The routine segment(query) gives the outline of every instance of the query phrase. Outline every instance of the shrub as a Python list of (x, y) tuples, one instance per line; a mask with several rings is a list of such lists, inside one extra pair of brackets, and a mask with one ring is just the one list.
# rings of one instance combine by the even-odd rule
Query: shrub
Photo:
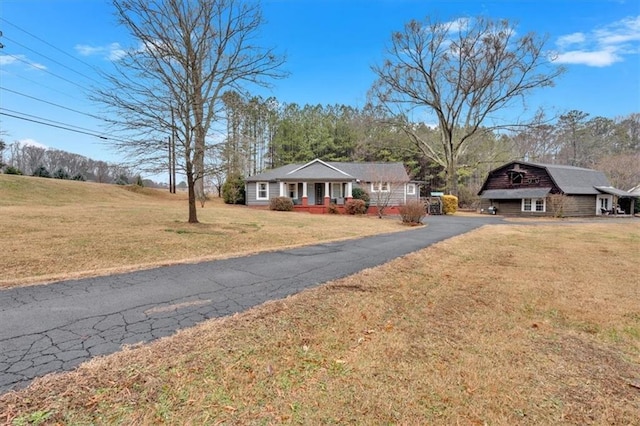
[(32, 175), (36, 177), (51, 178), (51, 174), (50, 173), (43, 165), (41, 165), (34, 170)]
[(480, 185), (470, 185), (466, 186), (460, 186), (458, 190), (458, 199), (460, 207), (469, 208), (477, 208), (479, 205), (480, 199), (477, 194), (480, 189)]
[(422, 221), (426, 215), (426, 209), (424, 203), (418, 200), (410, 200), (404, 205), (400, 206), (399, 210), (401, 217), (403, 223), (413, 224), (417, 224), (422, 223)]
[(225, 182), (222, 187), (222, 191), (223, 199), (226, 204), (245, 204), (245, 185), (244, 178), (240, 175), (230, 175)]
[(352, 215), (361, 214), (365, 214), (367, 210), (367, 206), (365, 205), (365, 201), (358, 199), (350, 199), (345, 204), (345, 210), (348, 214)]
[(19, 169), (15, 167), (11, 166), (7, 166), (4, 171), (5, 174), (16, 175), (23, 175), (22, 171)]
[(442, 196), (443, 204), (443, 214), (453, 214), (457, 212), (458, 206), (458, 199), (456, 196), (452, 195), (444, 195)]
[(66, 180), (70, 179), (70, 175), (62, 168), (60, 168), (56, 170), (53, 175), (53, 178), (58, 179), (62, 179)]
[(333, 214), (338, 214), (340, 213), (338, 208), (336, 204), (335, 203), (331, 203), (328, 208), (328, 213)]
[(353, 199), (356, 199), (363, 200), (365, 203), (366, 208), (368, 208), (370, 204), (370, 195), (363, 189), (359, 187), (354, 187), (352, 190), (352, 195)]
[(281, 211), (293, 211), (294, 207), (293, 200), (288, 197), (283, 196), (281, 197), (275, 197), (270, 199), (270, 210)]
[(86, 181), (85, 177), (81, 174), (79, 173), (75, 175), (71, 178), (71, 180), (78, 181)]

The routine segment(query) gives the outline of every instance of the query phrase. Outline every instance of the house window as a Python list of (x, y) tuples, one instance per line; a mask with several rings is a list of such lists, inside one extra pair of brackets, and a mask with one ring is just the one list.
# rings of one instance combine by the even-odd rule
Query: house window
[(546, 212), (546, 200), (543, 198), (527, 198), (522, 200), (522, 212)]
[(408, 183), (410, 184), (407, 184), (407, 195), (415, 195), (416, 193), (416, 185), (412, 183)]
[(289, 183), (287, 187), (288, 191), (287, 192), (288, 195), (287, 196), (292, 199), (297, 199), (298, 197), (298, 187), (297, 183)]
[(269, 198), (269, 190), (268, 192), (269, 187), (267, 182), (258, 182), (257, 185), (257, 195), (256, 199), (259, 200), (268, 200)]
[(331, 186), (331, 198), (342, 198), (342, 187), (343, 187), (342, 183), (332, 183)]
[(390, 186), (389, 182), (372, 182), (371, 187), (371, 192), (389, 192), (390, 190)]

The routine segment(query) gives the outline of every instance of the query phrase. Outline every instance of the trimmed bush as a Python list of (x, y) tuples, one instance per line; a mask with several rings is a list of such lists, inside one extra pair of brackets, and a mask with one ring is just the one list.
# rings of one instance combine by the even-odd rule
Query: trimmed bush
[(412, 224), (420, 224), (426, 215), (426, 209), (424, 203), (418, 200), (410, 200), (404, 205), (400, 206), (399, 210), (401, 217), (403, 223)]
[(270, 210), (281, 211), (294, 211), (294, 206), (293, 201), (291, 198), (283, 196), (284, 197), (275, 197), (270, 199), (270, 207), (269, 205)]
[(352, 195), (353, 199), (356, 199), (363, 200), (365, 203), (366, 208), (368, 208), (370, 204), (370, 195), (363, 189), (359, 187), (354, 187), (352, 190)]
[(328, 210), (327, 210), (329, 214), (339, 214), (340, 212), (336, 204), (335, 203), (331, 203), (328, 208)]
[(456, 196), (452, 195), (444, 195), (442, 196), (443, 204), (443, 214), (453, 214), (457, 212), (458, 206), (458, 199)]
[(351, 199), (345, 203), (345, 210), (347, 214), (354, 215), (359, 214), (357, 215), (365, 214), (367, 210), (367, 206), (365, 205), (365, 201), (358, 199)]

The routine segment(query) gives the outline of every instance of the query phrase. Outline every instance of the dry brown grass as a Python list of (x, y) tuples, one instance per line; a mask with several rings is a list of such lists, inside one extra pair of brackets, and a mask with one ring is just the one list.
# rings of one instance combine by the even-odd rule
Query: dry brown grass
[(638, 280), (640, 230), (636, 224), (565, 224), (545, 226), (490, 226), (364, 272), (234, 316), (208, 322), (152, 344), (134, 348), (87, 363), (74, 372), (40, 379), (27, 389), (0, 397), (7, 423), (46, 418), (46, 423), (85, 424), (328, 424), (477, 425), (640, 424), (640, 284)]
[(2, 244), (3, 260), (0, 264), (0, 287), (86, 276), (99, 275), (167, 264), (190, 262), (236, 256), (256, 252), (409, 229), (396, 220), (379, 220), (369, 217), (300, 214), (250, 209), (243, 206), (229, 206), (216, 199), (209, 202), (198, 213), (201, 224), (187, 225), (187, 207), (185, 194), (172, 195), (165, 191), (146, 189), (131, 191), (124, 187), (91, 183), (6, 175), (0, 174), (0, 228), (3, 238)]

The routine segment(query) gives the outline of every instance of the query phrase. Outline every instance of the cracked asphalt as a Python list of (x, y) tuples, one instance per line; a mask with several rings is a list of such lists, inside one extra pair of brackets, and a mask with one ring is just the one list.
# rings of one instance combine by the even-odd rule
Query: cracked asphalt
[(184, 264), (115, 275), (0, 290), (0, 394), (27, 386), (34, 378), (50, 373), (70, 370), (93, 357), (117, 352), (125, 345), (155, 340), (208, 319), (234, 314), (270, 300), (280, 299), (325, 282), (344, 277), (426, 247), (434, 243), (469, 231), (486, 224), (501, 223), (501, 218), (493, 216), (472, 217), (429, 216), (425, 221), (430, 226), (405, 232), (380, 235), (353, 240), (322, 244), (243, 257), (192, 264)]

